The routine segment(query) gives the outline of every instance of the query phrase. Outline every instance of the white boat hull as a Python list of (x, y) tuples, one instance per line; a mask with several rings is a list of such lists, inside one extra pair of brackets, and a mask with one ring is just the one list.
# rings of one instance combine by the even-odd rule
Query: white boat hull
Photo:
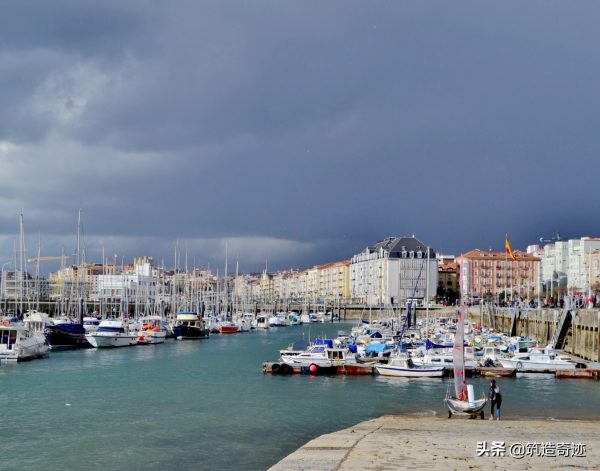
[(479, 413), (485, 406), (487, 402), (486, 398), (479, 399), (471, 402), (469, 401), (465, 401), (454, 398), (447, 397), (446, 400), (447, 405), (452, 414), (461, 415), (473, 415)]
[[(49, 355), (49, 347), (45, 340), (44, 335), (39, 333), (28, 334), (26, 330), (19, 326), (16, 336), (16, 342), (11, 344), (4, 343), (0, 344), (0, 363), (10, 363), (20, 361), (25, 361), (37, 358), (42, 358)], [(4, 331), (17, 330), (13, 327), (6, 327), (4, 326), (0, 328)], [(7, 331), (4, 335), (8, 335)]]
[(403, 368), (386, 365), (378, 365), (374, 367), (379, 375), (385, 376), (406, 377), (442, 377), (444, 373), (444, 367), (422, 368)]
[(103, 335), (97, 332), (93, 334), (88, 334), (85, 336), (89, 343), (95, 348), (109, 348), (133, 346), (138, 343), (138, 337), (135, 335), (126, 334), (108, 335)]
[(533, 360), (515, 359), (508, 360), (503, 358), (500, 362), (503, 368), (507, 368), (521, 370), (533, 370), (548, 371), (569, 370), (573, 370), (577, 367), (574, 363), (566, 361), (558, 360), (551, 362), (542, 362)]
[(138, 340), (138, 344), (151, 344), (149, 345), (164, 343), (166, 338), (166, 332), (164, 331), (156, 332), (144, 331), (139, 333)]

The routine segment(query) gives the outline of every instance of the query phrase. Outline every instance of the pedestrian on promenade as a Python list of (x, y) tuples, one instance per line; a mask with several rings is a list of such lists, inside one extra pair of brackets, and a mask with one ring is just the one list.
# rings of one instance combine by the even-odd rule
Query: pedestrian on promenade
[(499, 391), (499, 388), (496, 388), (495, 400), (496, 410), (496, 420), (500, 421), (501, 413), (502, 396)]
[(495, 414), (496, 394), (496, 390), (500, 391), (498, 387), (497, 387), (495, 379), (492, 379), (491, 382), (488, 397), (491, 403), (491, 408), (490, 413), (491, 415), (489, 420), (493, 420)]

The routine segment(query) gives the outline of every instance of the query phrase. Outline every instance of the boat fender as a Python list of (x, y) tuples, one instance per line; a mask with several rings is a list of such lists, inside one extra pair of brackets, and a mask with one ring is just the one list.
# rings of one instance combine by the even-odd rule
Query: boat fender
[(284, 375), (293, 374), (294, 371), (292, 366), (291, 366), (287, 364), (282, 364), (280, 368), (280, 373)]
[(314, 364), (311, 364), (309, 368), (310, 373), (314, 373), (313, 374), (318, 372), (318, 365)]
[(271, 366), (271, 370), (272, 374), (278, 374), (280, 370), (280, 365), (276, 363)]
[(521, 363), (520, 361), (516, 363), (516, 365), (518, 369), (522, 369), (523, 367), (522, 361)]

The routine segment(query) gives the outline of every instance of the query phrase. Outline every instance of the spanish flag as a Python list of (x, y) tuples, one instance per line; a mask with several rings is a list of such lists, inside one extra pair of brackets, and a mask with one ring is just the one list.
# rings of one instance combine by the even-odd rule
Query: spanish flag
[(508, 237), (507, 233), (506, 235), (505, 242), (506, 252), (514, 262), (516, 260), (512, 252)]

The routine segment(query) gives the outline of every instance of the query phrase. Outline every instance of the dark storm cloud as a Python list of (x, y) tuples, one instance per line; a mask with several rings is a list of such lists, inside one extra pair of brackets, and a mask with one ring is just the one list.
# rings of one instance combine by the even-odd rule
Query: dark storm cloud
[(2, 247), (9, 247), (20, 207), (55, 251), (72, 235), (78, 205), (84, 207), (87, 234), (96, 251), (107, 240), (120, 251), (167, 255), (178, 237), (208, 260), (222, 259), (225, 238), (237, 241), (238, 247), (255, 264), (273, 252), (273, 266), (306, 265), (347, 257), (379, 238), (414, 233), (425, 242), (454, 253), (475, 247), (500, 249), (505, 232), (518, 248), (558, 229), (573, 236), (600, 234), (595, 195), (600, 144), (596, 129), (599, 116), (600, 7), (595, 3), (519, 2), (222, 2), (106, 2), (94, 5), (77, 2), (8, 2), (0, 18), (0, 159), (2, 163), (0, 232), (8, 234)]

